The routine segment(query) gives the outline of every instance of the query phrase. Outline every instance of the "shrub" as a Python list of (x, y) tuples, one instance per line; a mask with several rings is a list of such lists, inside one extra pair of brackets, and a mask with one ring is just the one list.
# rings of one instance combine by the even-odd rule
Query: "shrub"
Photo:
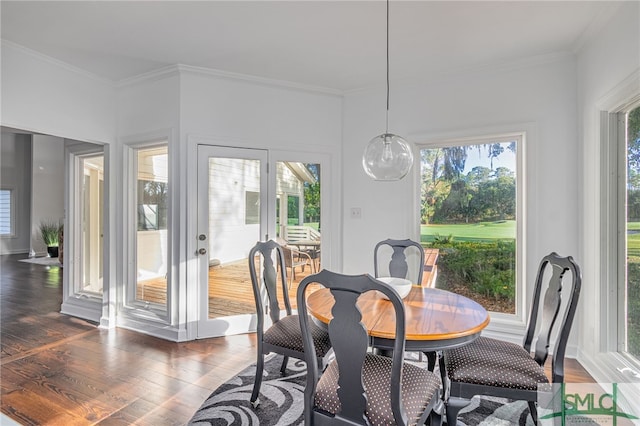
[(515, 296), (515, 240), (499, 240), (492, 242), (455, 242), (450, 239), (446, 241), (436, 239), (431, 246), (441, 249), (438, 266), (442, 274), (447, 276), (447, 281), (467, 286), (473, 291), (479, 294), (497, 299), (514, 300)]

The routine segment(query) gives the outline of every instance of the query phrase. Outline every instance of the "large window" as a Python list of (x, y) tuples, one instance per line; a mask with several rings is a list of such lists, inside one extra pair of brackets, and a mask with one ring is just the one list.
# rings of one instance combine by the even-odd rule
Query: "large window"
[(10, 189), (0, 189), (0, 236), (11, 236), (14, 234), (13, 217), (13, 191)]
[(437, 286), (446, 289), (469, 296), (494, 312), (516, 315), (522, 289), (518, 283), (518, 277), (520, 242), (518, 238), (519, 220), (519, 197), (522, 193), (518, 167), (518, 151), (521, 147), (522, 135), (515, 135), (507, 138), (467, 140), (463, 143), (452, 143), (435, 148), (425, 147), (420, 150), (421, 170), (421, 241), (424, 246), (439, 249)]
[(620, 245), (623, 252), (620, 258), (625, 264), (623, 268), (625, 273), (621, 274), (618, 303), (618, 349), (640, 360), (640, 106), (637, 106), (629, 112), (619, 115), (624, 115), (624, 151), (624, 157), (620, 164), (626, 163), (626, 167), (618, 167), (624, 179), (618, 179), (624, 187), (625, 196), (619, 204), (625, 218), (622, 222), (623, 232), (619, 233), (623, 238)]

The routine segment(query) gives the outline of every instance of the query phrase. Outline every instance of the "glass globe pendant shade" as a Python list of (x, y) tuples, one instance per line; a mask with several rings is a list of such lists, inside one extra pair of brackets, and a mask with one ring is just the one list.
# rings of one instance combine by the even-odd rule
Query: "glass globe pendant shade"
[(397, 135), (388, 133), (384, 133), (372, 139), (368, 144), (363, 155), (362, 163), (365, 171), (371, 178), (381, 181), (392, 181), (399, 180), (405, 177), (411, 168), (413, 163), (413, 154), (409, 142)]

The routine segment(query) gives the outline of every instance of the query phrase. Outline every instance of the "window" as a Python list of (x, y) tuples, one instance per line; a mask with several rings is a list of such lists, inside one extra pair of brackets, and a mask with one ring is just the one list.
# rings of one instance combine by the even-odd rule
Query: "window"
[(13, 209), (14, 204), (13, 197), (13, 190), (9, 189), (0, 189), (0, 236), (14, 236), (13, 215), (14, 214)]
[(131, 149), (131, 163), (129, 186), (132, 190), (132, 202), (130, 215), (132, 222), (130, 229), (133, 233), (132, 243), (135, 256), (135, 268), (130, 272), (133, 285), (129, 286), (127, 292), (127, 299), (130, 304), (142, 306), (146, 309), (155, 308), (164, 311), (167, 305), (169, 240), (168, 230), (169, 180), (168, 172), (169, 164), (167, 144), (137, 146)]
[(519, 176), (518, 166), (522, 135), (514, 135), (509, 137), (494, 139), (480, 138), (462, 143), (450, 143), (436, 148), (424, 147), (420, 150), (421, 168), (420, 183), (421, 187), (420, 214), (421, 243), (425, 246), (439, 249), (437, 287), (467, 295), (476, 300), (491, 311), (507, 314), (521, 314), (518, 310), (523, 291), (519, 278), (521, 245), (519, 215), (522, 180)]
[(621, 158), (619, 169), (622, 178), (618, 181), (625, 187), (621, 190), (626, 194), (617, 204), (624, 218), (621, 225), (623, 232), (619, 233), (622, 237), (619, 246), (623, 251), (619, 257), (623, 264), (623, 271), (620, 275), (618, 306), (618, 350), (640, 360), (640, 104), (633, 109), (625, 113), (618, 114), (624, 123), (624, 129), (621, 140), (624, 144), (624, 158)]

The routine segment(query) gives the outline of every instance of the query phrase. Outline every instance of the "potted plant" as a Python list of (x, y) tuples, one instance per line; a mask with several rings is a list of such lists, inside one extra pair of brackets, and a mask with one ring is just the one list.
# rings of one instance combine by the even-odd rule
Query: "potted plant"
[(49, 257), (58, 257), (59, 234), (62, 227), (60, 223), (53, 221), (44, 221), (40, 224), (39, 228), (42, 240), (47, 247), (47, 252)]

